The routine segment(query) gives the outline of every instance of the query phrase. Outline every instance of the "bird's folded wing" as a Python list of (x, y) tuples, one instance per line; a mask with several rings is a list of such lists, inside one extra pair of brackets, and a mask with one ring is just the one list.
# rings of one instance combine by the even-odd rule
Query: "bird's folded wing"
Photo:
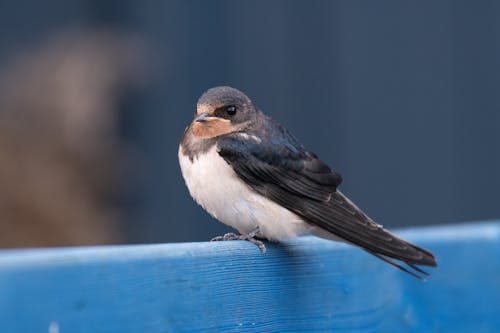
[(300, 146), (290, 147), (288, 143), (257, 144), (233, 138), (219, 140), (218, 145), (219, 153), (232, 167), (238, 176), (257, 192), (297, 214), (309, 223), (316, 225), (341, 238), (364, 249), (377, 256), (388, 257), (400, 260), (409, 265), (421, 265), (436, 266), (436, 261), (432, 253), (405, 241), (390, 233), (374, 222), (355, 205), (336, 189), (341, 182), (340, 175), (330, 170), (328, 166), (311, 153)]

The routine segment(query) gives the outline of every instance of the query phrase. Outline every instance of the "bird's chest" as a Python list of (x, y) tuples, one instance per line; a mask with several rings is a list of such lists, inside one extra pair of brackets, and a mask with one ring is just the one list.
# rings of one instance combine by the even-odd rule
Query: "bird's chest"
[(223, 222), (239, 229), (241, 228), (246, 229), (245, 224), (251, 224), (251, 220), (244, 216), (249, 213), (244, 208), (245, 202), (251, 200), (251, 196), (250, 189), (240, 180), (232, 169), (217, 152), (215, 146), (203, 154), (200, 154), (191, 161), (188, 156), (182, 154), (182, 148), (179, 149), (179, 159), (181, 170), (187, 186), (191, 195), (195, 200), (199, 204), (213, 216)]
[(188, 156), (184, 155), (180, 147), (179, 152), (179, 160), (182, 173), (190, 193), (194, 200), (214, 217), (224, 223), (237, 229), (242, 233), (248, 233), (257, 226), (261, 227), (262, 236), (271, 239), (281, 239), (295, 236), (298, 232), (296, 223), (301, 222), (296, 215), (266, 198), (255, 192), (239, 178), (229, 164), (218, 154), (215, 146), (203, 154), (200, 154), (191, 161)]

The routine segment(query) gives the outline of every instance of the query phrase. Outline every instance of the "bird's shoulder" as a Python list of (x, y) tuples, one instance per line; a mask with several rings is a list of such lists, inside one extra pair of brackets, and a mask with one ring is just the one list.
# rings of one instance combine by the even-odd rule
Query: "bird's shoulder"
[[(327, 198), (340, 184), (342, 180), (341, 175), (334, 171), (315, 154), (307, 149), (284, 127), (272, 118), (266, 116), (243, 132), (234, 133), (219, 139), (217, 143), (218, 152), (233, 168), (239, 176), (250, 182), (256, 179), (279, 185), (295, 192), (322, 200)], [(297, 189), (302, 183), (303, 187)]]

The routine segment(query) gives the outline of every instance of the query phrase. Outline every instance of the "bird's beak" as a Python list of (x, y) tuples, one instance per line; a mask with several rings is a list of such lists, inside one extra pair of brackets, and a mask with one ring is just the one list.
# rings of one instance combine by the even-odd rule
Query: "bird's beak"
[(202, 113), (202, 114), (196, 117), (194, 121), (196, 122), (200, 122), (201, 123), (206, 122), (212, 119), (214, 117), (212, 117), (205, 113)]

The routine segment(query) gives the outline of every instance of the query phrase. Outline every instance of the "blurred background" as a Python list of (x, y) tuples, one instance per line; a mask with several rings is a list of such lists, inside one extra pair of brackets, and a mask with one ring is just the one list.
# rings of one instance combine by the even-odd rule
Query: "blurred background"
[(2, 0), (0, 4), (0, 247), (53, 246), (92, 244), (201, 241), (230, 230), (207, 215), (192, 201), (182, 179), (177, 160), (178, 143), (195, 110), (196, 100), (204, 90), (217, 85), (229, 85), (246, 92), (263, 111), (277, 119), (345, 178), (341, 189), (372, 217), (389, 228), (500, 218), (500, 3), (496, 1), (229, 1), (190, 1)]

